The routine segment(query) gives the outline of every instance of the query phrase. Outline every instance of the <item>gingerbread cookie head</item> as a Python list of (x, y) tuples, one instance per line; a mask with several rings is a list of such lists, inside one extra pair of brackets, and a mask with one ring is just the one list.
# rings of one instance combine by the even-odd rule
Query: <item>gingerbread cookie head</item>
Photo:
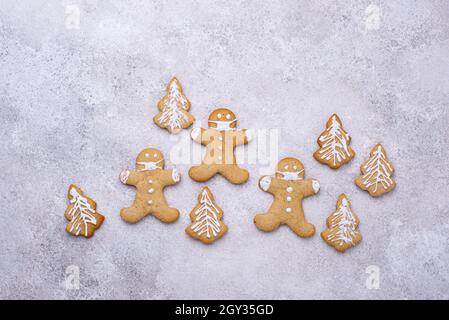
[(139, 171), (146, 171), (158, 169), (164, 169), (165, 163), (164, 157), (162, 153), (157, 149), (153, 148), (149, 148), (142, 150), (139, 154), (136, 159), (136, 169)]
[(215, 110), (210, 114), (210, 115), (208, 119), (208, 124), (209, 128), (211, 128), (216, 129), (220, 131), (225, 130), (231, 130), (236, 128), (237, 126), (237, 120), (236, 116), (231, 110), (224, 108), (220, 108)]
[(276, 173), (276, 178), (280, 178), (286, 180), (303, 180), (305, 175), (304, 166), (300, 160), (291, 157), (287, 157), (278, 162)]

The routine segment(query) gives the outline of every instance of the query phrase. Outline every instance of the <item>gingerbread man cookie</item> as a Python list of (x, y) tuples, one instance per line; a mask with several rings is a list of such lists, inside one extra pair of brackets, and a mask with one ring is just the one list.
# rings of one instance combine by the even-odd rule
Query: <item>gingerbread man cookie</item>
[(67, 232), (75, 236), (82, 236), (89, 238), (93, 236), (96, 229), (98, 229), (102, 224), (105, 217), (96, 211), (96, 202), (84, 195), (83, 191), (78, 187), (73, 184), (69, 186), (68, 193), (68, 198), (70, 203), (65, 212), (64, 215), (69, 222), (66, 228)]
[(319, 137), (317, 141), (320, 147), (314, 154), (314, 158), (321, 163), (327, 165), (333, 169), (337, 169), (350, 161), (354, 158), (355, 154), (354, 150), (349, 145), (351, 141), (351, 137), (344, 129), (341, 121), (337, 114), (333, 114), (326, 124), (326, 129)]
[(386, 152), (382, 145), (378, 144), (372, 150), (369, 159), (361, 165), (361, 170), (363, 175), (357, 178), (355, 182), (357, 186), (363, 190), (368, 191), (372, 197), (379, 197), (393, 190), (396, 186), (396, 182), (390, 177), (394, 174), (394, 169), (390, 161), (388, 160)]
[(191, 135), (192, 139), (196, 142), (206, 146), (206, 154), (201, 165), (190, 168), (189, 175), (192, 179), (198, 182), (203, 182), (207, 181), (217, 174), (220, 174), (233, 184), (243, 184), (249, 179), (249, 172), (237, 165), (234, 151), (236, 146), (246, 144), (252, 139), (251, 131), (244, 129), (240, 130), (236, 129), (237, 125), (237, 120), (235, 115), (230, 109), (220, 108), (211, 113), (208, 120), (208, 129), (200, 128), (196, 128), (192, 130)]
[(198, 197), (198, 203), (193, 209), (190, 214), (190, 218), (192, 222), (185, 230), (188, 235), (206, 244), (210, 244), (221, 238), (226, 233), (228, 229), (227, 225), (222, 222), (221, 220), (223, 216), (223, 210), (217, 205), (211, 192), (208, 187), (204, 187), (201, 191)]
[(345, 194), (341, 194), (336, 205), (336, 211), (329, 216), (326, 222), (328, 229), (322, 232), (321, 236), (324, 241), (335, 248), (338, 252), (344, 252), (349, 248), (358, 244), (363, 239), (357, 228), (360, 222), (356, 214), (352, 211), (350, 202)]
[(152, 119), (160, 128), (167, 129), (172, 134), (178, 133), (183, 129), (190, 127), (194, 123), (195, 119), (189, 112), (190, 106), (190, 102), (186, 97), (183, 92), (182, 86), (176, 77), (173, 77), (167, 86), (166, 90), (166, 94), (158, 103), (158, 108), (160, 112)]
[(282, 224), (287, 224), (291, 230), (301, 237), (310, 237), (314, 235), (315, 231), (315, 227), (306, 221), (302, 205), (302, 200), (307, 197), (317, 194), (320, 189), (320, 184), (315, 180), (310, 179), (304, 180), (305, 173), (303, 164), (297, 159), (289, 157), (283, 159), (278, 163), (275, 177), (263, 176), (259, 182), (259, 187), (264, 191), (270, 193), (274, 196), (274, 200), (268, 212), (263, 214), (257, 214), (254, 219), (255, 226), (263, 231), (268, 232), (275, 230)]
[(160, 220), (167, 223), (173, 222), (177, 220), (179, 216), (179, 211), (175, 208), (168, 207), (163, 191), (166, 186), (174, 185), (180, 181), (180, 176), (176, 168), (169, 170), (164, 170), (165, 162), (163, 155), (159, 150), (153, 148), (149, 148), (141, 151), (137, 157), (136, 162), (136, 170), (125, 170), (120, 175), (121, 182), (125, 184), (137, 187), (137, 193), (133, 205), (129, 208), (125, 208), (121, 210), (120, 215), (126, 222), (135, 223), (139, 221), (147, 215), (151, 214)]

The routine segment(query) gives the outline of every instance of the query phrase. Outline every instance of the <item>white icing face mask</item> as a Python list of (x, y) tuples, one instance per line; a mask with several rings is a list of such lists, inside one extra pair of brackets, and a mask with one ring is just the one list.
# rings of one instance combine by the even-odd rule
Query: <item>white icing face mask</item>
[(238, 119), (235, 119), (231, 121), (222, 121), (216, 120), (218, 121), (210, 120), (208, 121), (214, 123), (217, 125), (217, 127), (213, 129), (216, 129), (220, 131), (224, 131), (232, 130), (235, 128), (231, 128), (230, 125), (236, 121)]
[(142, 169), (137, 169), (140, 171), (148, 171), (158, 169), (162, 169), (161, 166), (160, 166), (157, 164), (163, 160), (162, 158), (161, 160), (160, 160), (156, 162), (150, 162), (152, 161), (146, 162), (137, 162), (138, 165), (141, 165), (145, 167)]
[(302, 178), (298, 176), (305, 170), (300, 170), (302, 171), (297, 171), (291, 172), (287, 171), (283, 172), (279, 171), (276, 172), (282, 175), (283, 175), (283, 179), (286, 180), (302, 180)]

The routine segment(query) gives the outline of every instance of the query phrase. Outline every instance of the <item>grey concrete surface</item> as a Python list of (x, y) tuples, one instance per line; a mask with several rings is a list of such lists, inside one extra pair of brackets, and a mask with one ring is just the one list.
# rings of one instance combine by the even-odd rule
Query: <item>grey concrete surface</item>
[[(449, 1), (404, 1), (96, 1), (0, 0), (0, 87), (1, 167), (0, 298), (43, 299), (188, 299), (192, 298), (241, 299), (376, 299), (449, 298), (449, 167), (449, 108)], [(183, 181), (165, 192), (170, 203), (181, 210), (181, 219), (167, 226), (150, 216), (135, 226), (124, 223), (119, 216), (120, 209), (130, 204), (136, 191), (119, 183), (118, 172), (133, 165), (136, 154), (147, 145), (162, 149), (171, 167), (170, 153), (176, 141), (152, 123), (156, 103), (173, 74), (179, 78), (192, 104), (191, 112), (202, 123), (216, 106), (228, 106), (237, 113), (240, 127), (279, 129), (279, 157), (296, 156), (305, 163), (307, 176), (321, 181), (322, 193), (304, 201), (307, 218), (322, 232), (339, 194), (346, 191), (361, 222), (362, 244), (342, 255), (325, 244), (318, 235), (306, 240), (296, 237), (286, 226), (266, 235), (253, 227), (253, 214), (267, 210), (272, 197), (257, 188), (261, 163), (245, 163), (252, 176), (244, 186), (233, 186), (218, 176), (208, 183), (224, 211), (224, 222), (230, 227), (226, 237), (207, 247), (183, 233), (202, 184), (195, 183), (187, 176), (188, 164), (179, 164)], [(340, 171), (332, 171), (312, 158), (318, 136), (331, 112), (338, 112), (352, 137), (357, 157)], [(397, 190), (380, 199), (373, 199), (353, 185), (360, 165), (377, 142), (383, 143), (396, 169)], [(91, 240), (71, 237), (64, 230), (67, 186), (75, 182), (98, 203), (98, 210), (106, 216), (106, 222)], [(65, 285), (71, 274), (69, 265), (79, 269), (79, 289)], [(379, 289), (369, 281), (369, 265), (379, 271)], [(258, 145), (252, 142), (245, 151), (254, 152)], [(79, 8), (79, 27), (75, 19)]]

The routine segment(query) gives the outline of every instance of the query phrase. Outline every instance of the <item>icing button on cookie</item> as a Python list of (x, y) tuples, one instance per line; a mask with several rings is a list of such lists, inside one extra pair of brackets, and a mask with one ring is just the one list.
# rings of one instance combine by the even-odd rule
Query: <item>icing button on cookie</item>
[(286, 208), (286, 212), (288, 213), (291, 213), (292, 211), (292, 209), (290, 208)]
[(286, 196), (288, 197), (286, 198), (287, 202), (291, 202), (292, 198), (290, 196)]
[(289, 187), (285, 190), (289, 193), (291, 193), (293, 190), (293, 188), (291, 187)]

